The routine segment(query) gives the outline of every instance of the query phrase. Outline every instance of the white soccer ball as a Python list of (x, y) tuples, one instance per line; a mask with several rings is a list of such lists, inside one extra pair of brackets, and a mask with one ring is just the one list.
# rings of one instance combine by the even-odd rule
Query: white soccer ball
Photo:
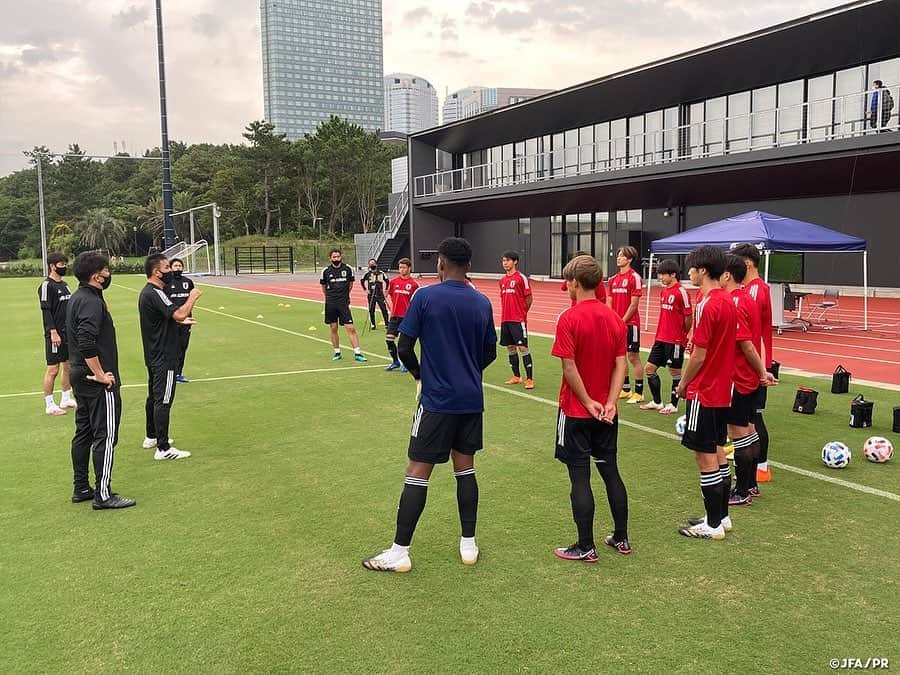
[(884, 463), (891, 459), (893, 455), (893, 448), (892, 444), (887, 438), (874, 436), (867, 439), (864, 445), (864, 455), (870, 461), (876, 463)]
[(678, 435), (683, 436), (686, 428), (686, 415), (681, 415), (676, 421), (675, 428)]
[(851, 451), (844, 443), (833, 441), (828, 443), (823, 447), (821, 456), (824, 464), (830, 468), (838, 469), (846, 467), (849, 463), (851, 458)]

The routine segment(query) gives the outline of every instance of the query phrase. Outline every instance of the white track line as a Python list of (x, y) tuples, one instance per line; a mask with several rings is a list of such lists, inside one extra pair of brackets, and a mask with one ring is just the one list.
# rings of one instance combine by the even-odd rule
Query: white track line
[[(355, 370), (377, 368), (383, 368), (379, 363), (375, 365), (368, 365), (310, 369), (300, 370), (236, 375), (191, 379), (189, 383), (217, 382), (221, 381), (262, 378), (332, 372), (351, 372)], [(0, 399), (7, 398), (28, 397), (42, 395), (44, 392), (22, 392), (20, 393), (0, 394)], [(147, 384), (141, 383), (123, 385), (119, 388), (146, 388)]]

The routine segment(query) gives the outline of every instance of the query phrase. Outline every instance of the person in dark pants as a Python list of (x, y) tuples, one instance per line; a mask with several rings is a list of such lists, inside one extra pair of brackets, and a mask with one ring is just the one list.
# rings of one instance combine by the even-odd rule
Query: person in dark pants
[(869, 120), (871, 128), (881, 131), (887, 131), (894, 105), (893, 99), (889, 90), (883, 86), (882, 80), (874, 80), (869, 103)]
[(374, 258), (369, 260), (369, 270), (363, 277), (360, 282), (363, 289), (367, 292), (368, 302), (368, 309), (371, 329), (376, 329), (375, 316), (376, 304), (382, 313), (385, 327), (388, 325), (389, 317), (385, 300), (385, 294), (386, 286), (389, 280), (387, 274), (378, 269), (377, 262)]
[[(193, 280), (184, 275), (184, 266), (182, 260), (174, 258), (169, 262), (174, 279), (165, 285), (165, 293), (176, 307), (181, 307), (187, 300), (194, 288)], [(179, 324), (178, 329), (179, 342), (181, 349), (181, 355), (175, 378), (177, 383), (188, 383), (189, 381), (183, 376), (183, 372), (186, 353), (189, 345), (192, 325), (188, 324)]]
[[(47, 255), (48, 274), (39, 287), (38, 293), (44, 328), (46, 362), (47, 366), (43, 381), (43, 390), (46, 414), (56, 416), (65, 414), (68, 408), (77, 408), (70, 386), (68, 348), (66, 338), (66, 309), (72, 293), (63, 278), (67, 271), (68, 259), (64, 253), (50, 251)], [(55, 405), (53, 393), (56, 376), (61, 373), (62, 392), (60, 406)]]
[[(121, 412), (120, 381), (115, 328), (103, 296), (111, 281), (108, 257), (95, 252), (86, 252), (79, 255), (74, 262), (74, 273), (80, 285), (69, 301), (67, 321), (71, 367), (71, 383), (80, 404), (76, 409), (75, 432), (71, 447), (74, 480), (73, 503), (92, 500), (95, 510), (127, 508), (136, 505), (135, 500), (122, 497), (111, 491), (111, 474)], [(89, 484), (89, 460), (93, 458), (96, 491)]]
[(146, 420), (146, 437), (143, 444), (144, 449), (156, 448), (154, 460), (175, 460), (190, 457), (191, 453), (173, 448), (168, 434), (171, 407), (174, 400), (176, 382), (175, 374), (182, 355), (178, 324), (191, 324), (194, 320), (189, 316), (197, 300), (203, 293), (194, 288), (180, 307), (176, 306), (163, 290), (174, 278), (167, 258), (159, 253), (148, 257), (145, 264), (147, 283), (140, 293), (138, 304), (144, 356), (148, 372), (148, 395), (145, 406)]

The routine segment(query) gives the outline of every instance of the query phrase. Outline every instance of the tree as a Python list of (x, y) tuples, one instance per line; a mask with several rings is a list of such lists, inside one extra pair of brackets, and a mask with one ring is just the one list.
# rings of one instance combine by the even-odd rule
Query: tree
[(391, 153), (376, 133), (353, 137), (351, 144), (352, 155), (356, 158), (356, 169), (352, 187), (363, 234), (374, 228), (379, 209), (378, 204), (386, 197), (390, 190), (390, 165)]
[(123, 244), (127, 236), (124, 224), (111, 213), (109, 209), (95, 208), (87, 211), (78, 223), (79, 237), (81, 243), (88, 249), (102, 249), (108, 251), (118, 251)]
[(281, 174), (289, 145), (284, 134), (274, 134), (275, 125), (264, 121), (253, 121), (246, 128), (243, 137), (249, 141), (251, 145), (247, 152), (247, 158), (255, 167), (262, 181), (259, 191), (261, 194), (263, 210), (265, 217), (264, 235), (269, 236), (271, 232), (272, 207), (270, 200), (272, 184)]
[(309, 215), (311, 228), (315, 230), (316, 222), (319, 218), (323, 201), (323, 195), (329, 186), (320, 159), (316, 153), (315, 141), (308, 136), (295, 142), (291, 150), (291, 163), (294, 168), (298, 215), (304, 211)]

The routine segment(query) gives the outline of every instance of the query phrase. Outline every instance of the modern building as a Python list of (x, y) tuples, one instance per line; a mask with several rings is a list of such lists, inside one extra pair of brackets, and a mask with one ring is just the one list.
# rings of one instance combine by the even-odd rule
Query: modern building
[(419, 76), (402, 73), (393, 73), (384, 76), (384, 131), (409, 134), (438, 126), (438, 102), (437, 93), (431, 83)]
[[(869, 285), (900, 288), (900, 267), (897, 262), (900, 233), (900, 105), (886, 106), (887, 95), (873, 96), (872, 81), (881, 79), (895, 101), (900, 100), (900, 0), (857, 2), (535, 98), (524, 103), (414, 134), (409, 138), (409, 207), (392, 230), (391, 249), (410, 256), (419, 269), (430, 270), (434, 263), (425, 259), (445, 236), (463, 235), (474, 245), (473, 271), (496, 272), (503, 249), (518, 248), (528, 274), (558, 276), (571, 253), (581, 248), (592, 252), (611, 270), (616, 247), (634, 244), (646, 259), (651, 241), (713, 221), (757, 209), (814, 223), (865, 238), (869, 248)], [(810, 284), (862, 285), (858, 265), (839, 255), (803, 254), (799, 276)]]
[(381, 129), (384, 120), (383, 97), (382, 2), (377, 0), (260, 0), (264, 103), (264, 118), (292, 140), (315, 132), (317, 125), (335, 114), (372, 132)]
[(549, 89), (496, 88), (475, 86), (459, 90), (448, 95), (444, 102), (442, 124), (446, 124), (478, 115), (485, 112), (522, 102), (534, 97), (548, 93)]

